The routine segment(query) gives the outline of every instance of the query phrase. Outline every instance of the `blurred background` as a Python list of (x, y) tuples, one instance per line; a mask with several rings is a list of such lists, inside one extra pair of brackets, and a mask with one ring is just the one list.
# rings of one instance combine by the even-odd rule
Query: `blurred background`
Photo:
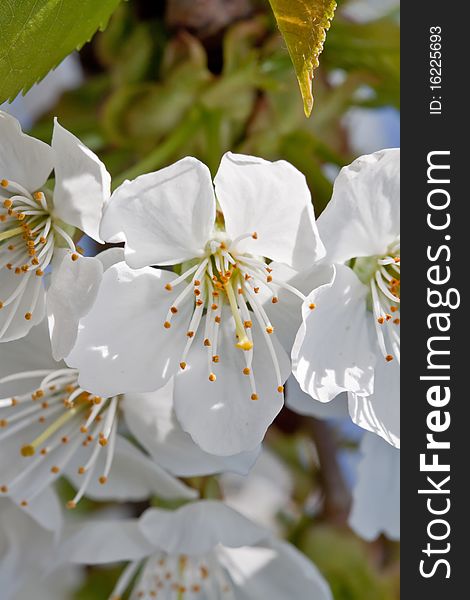
[[(193, 155), (206, 163), (215, 175), (222, 154), (228, 150), (256, 155), (272, 160), (285, 158), (306, 175), (318, 216), (331, 198), (332, 182), (340, 169), (359, 155), (399, 144), (399, 7), (395, 0), (340, 0), (313, 83), (315, 102), (311, 118), (307, 121), (290, 59), (267, 0), (131, 0), (121, 3), (105, 31), (97, 34), (81, 51), (66, 58), (60, 66), (26, 94), (2, 108), (15, 115), (27, 131), (49, 143), (53, 116), (98, 154), (112, 174), (115, 186), (123, 180), (167, 165), (184, 156)], [(214, 492), (240, 511), (279, 531), (316, 563), (331, 585), (335, 600), (398, 600), (399, 545), (384, 535), (365, 542), (347, 523), (361, 454), (359, 447), (363, 433), (345, 416), (318, 418), (300, 415), (285, 408), (269, 431), (261, 459), (248, 479), (227, 475), (216, 481), (194, 482)], [(23, 598), (55, 600), (103, 600), (109, 595), (121, 567), (74, 570), (52, 579)], [(105, 507), (83, 500), (78, 514), (120, 510), (126, 515), (138, 515), (146, 506)], [(89, 242), (86, 251), (95, 253)]]

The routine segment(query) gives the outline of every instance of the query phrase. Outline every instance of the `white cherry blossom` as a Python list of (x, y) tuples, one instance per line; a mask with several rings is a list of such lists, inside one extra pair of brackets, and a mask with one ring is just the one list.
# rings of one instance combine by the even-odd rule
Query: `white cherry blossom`
[[(85, 564), (102, 564), (124, 560), (129, 562), (118, 581), (110, 599), (119, 600), (130, 587), (130, 599), (161, 597), (167, 600), (259, 600), (264, 597), (273, 600), (285, 600), (307, 598), (314, 600), (332, 600), (328, 586), (313, 564), (288, 543), (277, 540), (272, 534), (218, 501), (202, 501), (187, 505), (173, 512), (157, 509), (148, 509), (138, 521), (96, 521), (79, 524), (70, 530), (61, 551), (70, 561)], [(132, 580), (137, 573), (137, 581), (132, 585)]]
[[(219, 455), (231, 455), (252, 450), (261, 442), (267, 428), (282, 407), (284, 383), (290, 371), (289, 347), (283, 348), (275, 333), (275, 312), (281, 304), (279, 290), (289, 293), (299, 304), (305, 295), (273, 271), (275, 264), (282, 263), (296, 273), (323, 256), (324, 248), (317, 234), (310, 194), (304, 178), (294, 167), (283, 161), (273, 163), (257, 158), (229, 153), (224, 156), (213, 186), (208, 168), (195, 158), (185, 158), (169, 167), (124, 183), (113, 195), (103, 217), (101, 236), (110, 241), (125, 241), (125, 262), (113, 266), (105, 274), (94, 306), (81, 322), (77, 343), (66, 362), (80, 370), (80, 384), (105, 395), (133, 391), (144, 392), (158, 389), (174, 375), (175, 412), (180, 423), (204, 451)], [(148, 265), (173, 266), (177, 272), (152, 268)], [(292, 339), (297, 327), (294, 323), (291, 333)]]
[[(93, 299), (102, 271), (100, 263), (94, 258), (82, 258), (74, 240), (75, 231), (80, 230), (99, 242), (99, 228), (103, 207), (110, 194), (110, 177), (101, 161), (73, 135), (55, 121), (51, 146), (23, 133), (17, 120), (0, 110), (0, 341), (5, 342), (25, 336), (32, 327), (44, 318), (46, 303), (46, 291), (43, 281), (45, 274), (52, 268), (52, 304), (69, 303), (71, 294), (80, 291), (81, 305), (75, 298), (76, 317), (85, 314)], [(71, 350), (76, 333), (68, 330), (54, 352), (58, 359)], [(73, 290), (59, 283), (65, 272), (74, 283)], [(53, 192), (46, 182), (54, 170), (55, 183)]]
[(348, 391), (350, 412), (354, 421), (362, 427), (379, 435), (393, 445), (399, 447), (400, 273), (399, 149), (390, 149), (361, 157), (342, 170), (335, 183), (332, 199), (318, 221), (319, 231), (326, 248), (326, 261), (334, 264), (335, 272), (332, 280), (314, 289), (303, 303), (303, 321), (292, 350), (293, 371), (303, 390), (316, 400), (328, 402), (341, 392)]
[[(73, 509), (85, 494), (92, 499), (144, 500), (153, 494), (165, 498), (193, 498), (195, 493), (168, 473), (120, 434), (119, 429), (124, 398), (120, 396), (101, 397), (80, 388), (77, 371), (52, 359), (46, 323), (34, 327), (26, 338), (0, 346), (0, 443), (2, 450), (0, 457), (0, 496), (7, 496), (39, 520), (58, 520), (57, 503), (50, 503), (49, 510), (38, 500), (57, 478), (64, 475), (76, 488), (76, 492), (66, 505)], [(138, 425), (132, 424), (135, 435), (139, 437)]]

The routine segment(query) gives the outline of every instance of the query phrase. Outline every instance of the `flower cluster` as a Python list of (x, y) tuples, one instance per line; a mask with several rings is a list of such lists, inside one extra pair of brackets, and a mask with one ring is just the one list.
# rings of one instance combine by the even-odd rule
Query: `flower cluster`
[[(353, 421), (367, 431), (350, 524), (367, 539), (383, 531), (397, 537), (394, 508), (370, 493), (380, 478), (395, 477), (399, 439), (400, 256), (399, 205), (399, 150), (385, 150), (356, 160), (338, 175), (330, 203), (316, 222), (306, 178), (290, 164), (227, 152), (213, 181), (206, 165), (190, 157), (121, 185), (111, 195), (109, 174), (99, 158), (56, 121), (51, 146), (25, 135), (14, 118), (0, 112), (0, 521), (11, 513), (21, 534), (23, 518), (34, 522), (31, 535), (57, 552), (57, 564), (128, 561), (112, 595), (115, 600), (129, 592), (131, 598), (211, 599), (300, 598), (331, 599), (330, 590), (315, 567), (297, 551), (222, 502), (198, 498), (200, 490), (177, 478), (232, 472), (246, 476), (257, 460), (265, 434), (285, 403), (302, 414), (331, 414), (347, 406)], [(73, 510), (84, 496), (94, 500), (145, 501), (155, 496), (186, 503), (177, 510), (148, 509), (140, 518), (86, 522), (64, 527), (64, 515), (53, 484), (61, 476), (75, 489), (66, 503)], [(78, 243), (83, 235), (112, 246), (95, 256), (85, 256)], [(7, 547), (1, 562), (15, 561), (15, 551)], [(4, 589), (15, 590), (14, 568)], [(390, 478), (380, 489), (397, 489)], [(391, 466), (380, 473), (380, 457)]]

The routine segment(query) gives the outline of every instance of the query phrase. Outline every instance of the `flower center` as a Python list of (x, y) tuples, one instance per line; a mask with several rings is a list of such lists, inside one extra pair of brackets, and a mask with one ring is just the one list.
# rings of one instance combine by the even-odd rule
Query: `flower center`
[[(66, 504), (68, 508), (74, 508), (85, 493), (95, 469), (100, 453), (106, 451), (105, 468), (98, 478), (100, 483), (106, 483), (113, 459), (115, 440), (117, 430), (119, 397), (106, 399), (90, 394), (79, 387), (77, 380), (79, 374), (75, 369), (66, 369), (23, 372), (0, 379), (0, 384), (25, 381), (42, 378), (39, 386), (35, 391), (13, 397), (0, 399), (0, 442), (14, 435), (26, 440), (31, 431), (31, 439), (20, 447), (18, 473), (11, 481), (3, 483), (0, 487), (0, 492), (7, 494), (15, 491), (30, 473), (41, 468), (45, 461), (51, 464), (48, 475), (36, 491), (39, 492), (64, 470), (80, 446), (90, 448), (88, 460), (85, 465), (79, 467), (78, 472), (84, 479), (74, 498)], [(26, 507), (33, 497), (22, 499), (22, 505)], [(39, 423), (41, 432), (37, 436)]]
[(369, 307), (374, 316), (375, 326), (379, 347), (385, 359), (389, 362), (395, 358), (400, 361), (400, 337), (398, 328), (400, 322), (400, 239), (390, 246), (386, 254), (382, 256), (356, 258), (351, 261), (351, 267), (362, 282), (371, 288), (368, 300)]
[(18, 276), (18, 282), (8, 297), (0, 299), (0, 310), (9, 307), (10, 314), (0, 331), (0, 338), (4, 335), (16, 313), (26, 289), (30, 298), (28, 310), (24, 314), (25, 320), (30, 320), (37, 303), (41, 287), (41, 279), (52, 259), (56, 244), (68, 246), (72, 252), (72, 259), (76, 260), (78, 256), (74, 242), (57, 219), (52, 216), (44, 191), (37, 191), (31, 194), (18, 183), (3, 179), (0, 183), (0, 197), (9, 196), (0, 201), (0, 268), (6, 268)]
[(231, 579), (213, 552), (203, 557), (190, 557), (183, 555), (175, 556), (159, 553), (144, 561), (139, 560), (129, 564), (121, 575), (111, 596), (110, 600), (121, 600), (137, 571), (143, 567), (137, 582), (130, 596), (130, 600), (149, 599), (162, 597), (168, 600), (193, 600), (211, 598), (219, 600), (235, 600), (235, 593)]
[(259, 326), (271, 358), (277, 381), (277, 393), (283, 393), (283, 384), (279, 363), (271, 337), (274, 329), (258, 295), (262, 286), (268, 293), (274, 305), (279, 301), (273, 286), (286, 289), (305, 300), (304, 295), (288, 284), (273, 278), (271, 269), (262, 258), (237, 252), (237, 245), (244, 239), (249, 238), (258, 239), (256, 232), (243, 235), (232, 241), (221, 233), (207, 243), (204, 256), (186, 270), (176, 279), (165, 287), (169, 292), (180, 285), (183, 289), (169, 308), (164, 325), (165, 329), (170, 330), (172, 322), (177, 316), (182, 305), (187, 302), (193, 302), (193, 310), (186, 334), (187, 340), (179, 365), (183, 371), (187, 366), (188, 355), (200, 326), (202, 318), (205, 314), (203, 345), (207, 352), (208, 374), (209, 381), (216, 381), (216, 365), (223, 359), (218, 353), (218, 332), (222, 319), (227, 315), (233, 319), (235, 326), (235, 346), (243, 352), (245, 363), (242, 373), (249, 378), (251, 389), (251, 400), (259, 400), (252, 366), (254, 347), (252, 329), (254, 322)]

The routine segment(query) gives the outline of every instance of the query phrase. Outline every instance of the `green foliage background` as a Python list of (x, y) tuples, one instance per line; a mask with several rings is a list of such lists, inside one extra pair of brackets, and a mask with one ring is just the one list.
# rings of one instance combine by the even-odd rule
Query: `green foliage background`
[[(227, 27), (213, 46), (182, 28), (170, 30), (162, 18), (142, 19), (136, 12), (133, 2), (121, 3), (105, 32), (96, 35), (91, 45), (85, 47), (89, 76), (79, 89), (65, 95), (51, 113), (102, 157), (112, 174), (116, 185), (124, 179), (159, 168), (189, 153), (206, 162), (215, 174), (221, 155), (228, 150), (250, 153), (270, 159), (285, 158), (306, 174), (318, 213), (324, 208), (331, 195), (331, 184), (321, 167), (327, 163), (342, 167), (354, 158), (342, 122), (343, 115), (352, 107), (399, 106), (399, 26), (393, 16), (362, 24), (343, 18), (340, 6), (327, 38), (321, 64), (315, 75), (315, 104), (312, 117), (306, 120), (290, 58), (266, 0), (249, 18), (240, 20)], [(46, 140), (50, 139), (51, 120), (49, 115), (32, 132)], [(331, 85), (331, 73), (341, 70), (342, 84)], [(366, 86), (374, 92), (365, 97), (359, 92)]]

